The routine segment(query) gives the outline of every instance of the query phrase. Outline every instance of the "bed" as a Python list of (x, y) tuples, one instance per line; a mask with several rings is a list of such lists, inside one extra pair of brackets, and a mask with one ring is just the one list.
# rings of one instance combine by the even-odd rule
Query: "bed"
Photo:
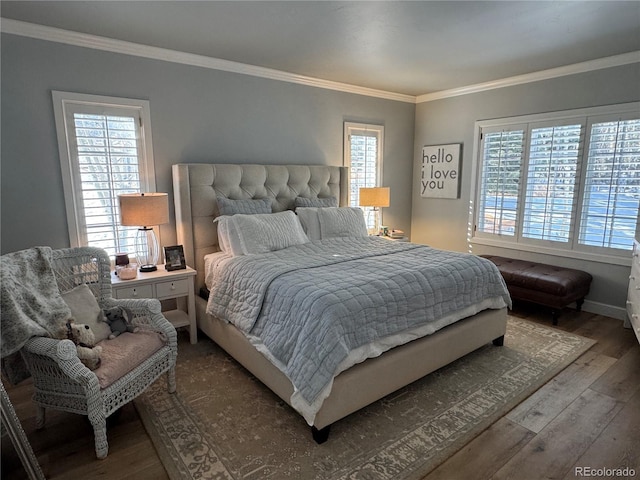
[[(421, 255), (429, 247), (369, 238), (357, 238), (353, 242), (340, 238), (310, 242), (263, 254), (270, 259), (264, 268), (258, 263), (262, 255), (248, 255), (231, 259), (220, 253), (217, 218), (220, 214), (219, 198), (238, 201), (264, 199), (278, 218), (285, 218), (288, 223), (298, 199), (310, 199), (310, 204), (332, 198), (342, 207), (348, 206), (348, 170), (343, 167), (304, 165), (179, 164), (172, 166), (178, 243), (183, 244), (186, 262), (196, 268), (196, 290), (208, 292), (196, 299), (197, 327), (208, 336), (282, 399), (300, 413), (311, 427), (313, 438), (319, 443), (326, 441), (333, 423), (396, 390), (442, 367), (490, 342), (502, 346), (506, 329), (507, 307), (510, 301), (499, 272), (487, 272), (493, 282), (491, 298), (444, 315), (435, 333), (413, 324), (409, 337), (404, 337), (398, 346), (391, 345), (360, 352), (348, 362), (340, 362), (337, 373), (324, 387), (302, 402), (314, 405), (311, 411), (301, 406), (300, 398), (305, 388), (296, 388), (290, 378), (294, 378), (250, 332), (261, 316), (244, 325), (242, 309), (235, 324), (219, 315), (233, 300), (224, 300), (238, 288), (229, 288), (213, 302), (205, 284), (211, 282), (204, 264), (239, 266), (242, 262), (257, 272), (275, 272), (256, 276), (262, 279), (265, 291), (276, 296), (275, 278), (298, 274), (298, 284), (304, 284), (304, 275), (317, 275), (317, 279), (341, 278), (340, 268), (355, 268), (356, 263), (397, 259), (399, 263), (412, 263), (411, 255)], [(472, 255), (448, 253), (472, 264), (469, 269), (485, 268), (486, 261)], [(235, 277), (213, 275), (216, 294)], [(308, 269), (301, 273), (290, 273), (291, 258), (299, 259)], [(462, 270), (456, 274), (468, 277), (458, 283), (472, 283), (470, 292), (476, 289), (476, 276)], [(227, 237), (221, 226), (227, 215), (220, 217), (221, 240)], [(324, 214), (348, 209), (318, 209)], [(327, 250), (342, 251), (345, 247), (344, 254), (326, 255)], [(436, 257), (448, 270), (447, 257)], [(253, 310), (260, 310), (262, 300), (258, 299)], [(264, 309), (278, 301), (268, 302), (265, 296)], [(224, 306), (222, 310), (213, 309), (211, 303)], [(326, 256), (347, 257), (329, 261)], [(378, 282), (368, 280), (367, 289)], [(281, 287), (282, 292), (292, 289)]]

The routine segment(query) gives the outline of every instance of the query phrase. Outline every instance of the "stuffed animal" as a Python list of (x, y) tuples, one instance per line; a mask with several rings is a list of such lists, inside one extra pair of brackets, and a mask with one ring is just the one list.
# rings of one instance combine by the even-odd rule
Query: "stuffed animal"
[(65, 323), (66, 337), (74, 342), (76, 346), (78, 357), (84, 365), (91, 370), (95, 370), (99, 367), (101, 362), (100, 357), (102, 353), (102, 347), (95, 345), (95, 339), (94, 334), (90, 326), (85, 324), (76, 324), (73, 319)]
[(140, 329), (137, 327), (132, 325), (131, 321), (133, 318), (133, 313), (127, 308), (121, 306), (117, 306), (109, 309), (105, 309), (104, 312), (106, 320), (110, 327), (112, 332), (108, 339), (113, 339), (122, 333), (127, 332), (135, 333)]

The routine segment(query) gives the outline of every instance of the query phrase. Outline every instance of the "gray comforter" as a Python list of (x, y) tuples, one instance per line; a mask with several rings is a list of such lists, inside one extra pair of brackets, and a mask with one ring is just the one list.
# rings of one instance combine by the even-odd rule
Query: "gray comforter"
[(311, 404), (332, 380), (339, 366), (352, 350), (388, 336), (411, 330), (491, 298), (501, 298), (510, 306), (510, 299), (502, 277), (493, 263), (473, 255), (442, 251), (416, 244), (393, 242), (377, 238), (335, 238), (296, 246), (265, 254), (223, 258), (209, 275), (210, 296), (207, 309), (210, 314), (234, 324), (252, 338), (258, 337), (276, 364), (288, 377), (304, 400)]

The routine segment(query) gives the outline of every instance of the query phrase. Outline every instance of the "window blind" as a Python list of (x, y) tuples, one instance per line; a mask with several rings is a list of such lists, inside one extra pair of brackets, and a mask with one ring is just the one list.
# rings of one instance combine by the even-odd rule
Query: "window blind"
[(525, 130), (513, 130), (511, 131), (483, 132), (482, 159), (483, 157), (481, 184), (479, 203), (479, 215), (477, 228), (480, 232), (500, 235), (513, 236), (516, 230), (516, 218), (518, 207), (518, 198), (525, 134)]
[(579, 234), (579, 243), (592, 246), (631, 250), (637, 225), (640, 202), (640, 119), (625, 120), (594, 123), (591, 128), (583, 204)]
[(582, 124), (533, 128), (530, 135), (528, 170), (524, 203), (523, 226), (522, 235), (528, 238), (568, 243), (570, 239), (572, 217), (576, 196), (576, 184), (578, 172), (578, 159), (580, 155)]
[(359, 206), (359, 188), (375, 187), (377, 180), (377, 136), (357, 135), (352, 134), (350, 138), (351, 148), (351, 161), (350, 165), (351, 183), (351, 202), (352, 206)]
[(73, 112), (73, 118), (78, 175), (76, 183), (76, 188), (83, 214), (85, 240), (87, 245), (103, 248), (112, 256), (119, 252), (134, 253), (134, 241), (137, 229), (133, 227), (122, 227), (119, 223), (118, 194), (141, 192), (140, 170), (139, 133), (138, 129), (139, 117)]
[(477, 163), (475, 203), (471, 211), (474, 227), (471, 240), (483, 244), (567, 256), (625, 264), (640, 226), (640, 102), (496, 119), (476, 122), (479, 135), (474, 150), (474, 159)]
[[(382, 167), (384, 127), (378, 125), (358, 124), (345, 122), (345, 165), (349, 167), (350, 178), (349, 203), (351, 207), (359, 207), (360, 199), (360, 188), (367, 188), (380, 186)], [(361, 207), (364, 213), (366, 223), (369, 230), (374, 228), (380, 212), (371, 207)]]

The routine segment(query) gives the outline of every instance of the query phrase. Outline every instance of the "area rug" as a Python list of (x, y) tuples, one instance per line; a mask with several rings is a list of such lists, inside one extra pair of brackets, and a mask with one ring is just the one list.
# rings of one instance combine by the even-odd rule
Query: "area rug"
[(299, 415), (212, 342), (202, 336), (196, 345), (180, 343), (177, 367), (177, 394), (167, 394), (164, 379), (158, 381), (135, 401), (136, 407), (171, 479), (360, 479), (375, 480), (420, 479), (436, 467), (567, 366), (593, 345), (594, 341), (510, 316), (503, 348), (488, 345), (361, 410), (334, 424), (328, 441), (320, 446), (312, 440), (309, 427)]

